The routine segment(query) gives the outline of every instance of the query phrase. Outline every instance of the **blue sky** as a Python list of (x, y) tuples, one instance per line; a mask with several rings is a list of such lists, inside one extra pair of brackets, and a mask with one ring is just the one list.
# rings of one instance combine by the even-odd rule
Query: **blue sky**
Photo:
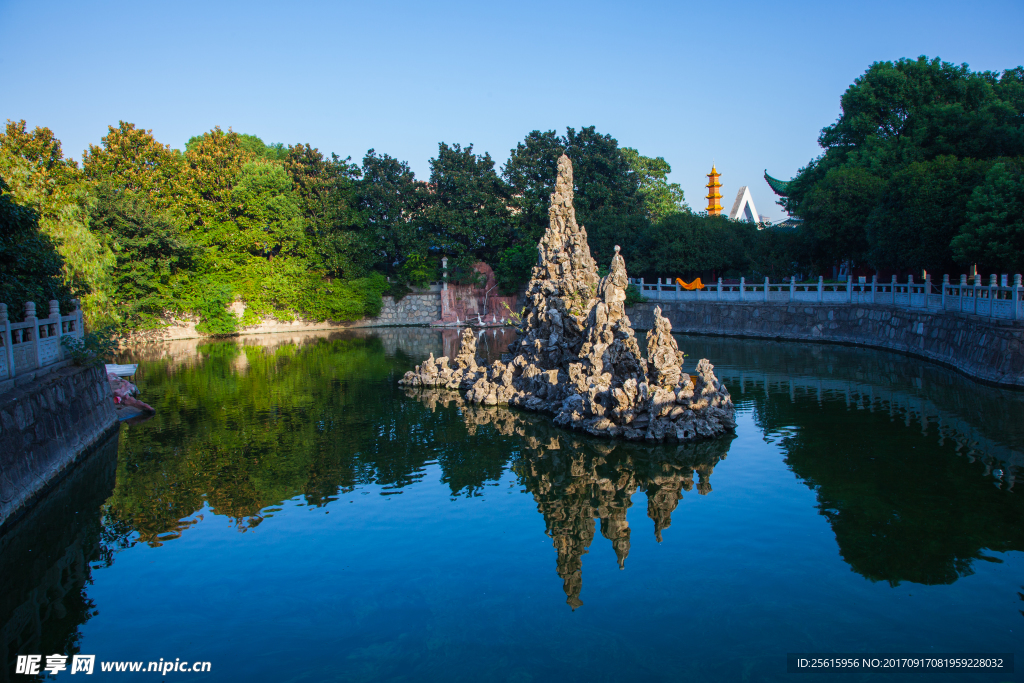
[(759, 211), (776, 220), (783, 215), (762, 178), (763, 170), (787, 179), (818, 153), (817, 132), (836, 119), (843, 90), (874, 61), (929, 55), (984, 71), (1024, 65), (1024, 2), (799, 2), (480, 2), (116, 2), (0, 0), (0, 117), (50, 127), (63, 142), (66, 155), (77, 157), (121, 119), (152, 130), (157, 139), (180, 149), (189, 137), (216, 126), (258, 135), (267, 142), (304, 143), (359, 160), (370, 147), (408, 161), (418, 177), (426, 179), (439, 142), (474, 144), (477, 151), (488, 151), (499, 165), (528, 131), (592, 125), (645, 155), (666, 157), (691, 206), (702, 208), (705, 177), (713, 161), (723, 174), (723, 203), (730, 207), (739, 185), (750, 185)]

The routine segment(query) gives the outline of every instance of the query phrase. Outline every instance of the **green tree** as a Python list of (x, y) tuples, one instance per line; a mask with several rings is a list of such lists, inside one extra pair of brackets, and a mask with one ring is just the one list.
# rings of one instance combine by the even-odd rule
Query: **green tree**
[[(636, 172), (615, 138), (599, 132), (592, 126), (578, 130), (568, 127), (564, 136), (557, 135), (555, 131), (533, 131), (511, 151), (502, 173), (510, 188), (517, 214), (517, 229), (511, 242), (536, 244), (548, 224), (547, 211), (557, 172), (557, 160), (563, 152), (573, 161), (575, 190), (574, 204), (578, 222), (587, 229), (592, 252), (599, 263), (609, 263), (616, 243), (621, 245), (628, 263), (633, 263), (643, 256), (643, 235), (650, 221), (641, 188), (641, 175)], [(649, 178), (652, 182), (652, 203), (656, 198), (656, 178)]]
[(87, 324), (95, 327), (118, 320), (117, 311), (110, 299), (112, 287), (110, 276), (114, 258), (108, 244), (90, 230), (88, 217), (91, 200), (89, 186), (74, 160), (64, 159), (60, 142), (48, 128), (38, 127), (29, 132), (23, 120), (16, 123), (8, 121), (5, 132), (0, 135), (0, 176), (6, 178), (15, 201), (36, 211), (41, 231), (52, 237), (62, 257), (65, 281), (80, 299)]
[(181, 200), (184, 190), (184, 160), (181, 153), (155, 140), (151, 130), (137, 129), (135, 125), (121, 120), (118, 127), (108, 126), (108, 134), (102, 138), (100, 146), (90, 145), (84, 156), (83, 169), (86, 178), (96, 183), (105, 182), (127, 191), (144, 193), (152, 205), (160, 210), (176, 207)]
[(243, 146), (241, 136), (233, 131), (224, 132), (218, 126), (214, 129), (192, 140), (184, 156), (183, 185), (179, 200), (186, 217), (188, 227), (194, 231), (194, 239), (201, 244), (205, 241), (203, 228), (211, 221), (223, 221), (231, 216), (233, 187), (243, 166), (260, 158)]
[(565, 152), (566, 141), (553, 130), (542, 132), (534, 130), (511, 151), (508, 159), (502, 168), (502, 177), (509, 187), (516, 212), (514, 242), (536, 244), (549, 226), (548, 210), (557, 175), (557, 160)]
[(641, 245), (646, 255), (638, 257), (632, 273), (646, 273), (656, 277), (680, 277), (688, 279), (713, 274), (720, 276), (732, 271), (738, 275), (748, 272), (751, 264), (750, 256), (757, 229), (753, 224), (729, 220), (728, 217), (678, 212), (669, 215), (644, 232)]
[(373, 265), (386, 273), (394, 273), (397, 268), (414, 253), (425, 258), (430, 244), (420, 218), (429, 195), (426, 184), (417, 181), (407, 163), (384, 154), (380, 155), (370, 148), (362, 160), (362, 180), (358, 183), (356, 204), (363, 220), (362, 232), (372, 252)]
[(43, 317), (47, 315), (49, 300), (58, 300), (64, 313), (69, 312), (73, 291), (85, 291), (85, 284), (81, 282), (66, 282), (63, 260), (54, 239), (40, 229), (37, 212), (32, 209), (18, 204), (10, 193), (7, 184), (0, 177), (0, 303), (7, 303), (9, 319), (16, 321), (21, 320), (24, 302), (31, 301), (35, 303), (38, 316)]
[(364, 275), (371, 262), (370, 250), (361, 233), (362, 218), (357, 209), (358, 178), (361, 174), (359, 167), (334, 154), (328, 159), (311, 146), (299, 144), (288, 148), (283, 164), (292, 180), (315, 252), (326, 273), (332, 277), (358, 277)]
[(597, 133), (594, 126), (577, 130), (566, 128), (566, 154), (573, 160), (577, 219), (587, 229), (592, 252), (598, 263), (610, 263), (615, 245), (621, 245), (627, 257), (635, 261), (640, 254), (639, 249), (641, 237), (649, 222), (644, 210), (643, 197), (640, 191), (640, 178), (633, 172), (628, 160), (619, 147), (617, 140), (609, 135)]
[(984, 268), (1005, 272), (1024, 272), (1024, 159), (1018, 158), (999, 162), (993, 165), (986, 175), (984, 181), (974, 189), (967, 208), (967, 222), (962, 232), (953, 239), (952, 246), (955, 258), (964, 264), (975, 263)]
[(525, 243), (519, 243), (511, 246), (501, 252), (498, 262), (494, 268), (495, 277), (501, 294), (508, 296), (515, 294), (523, 284), (529, 281), (533, 267), (538, 263), (538, 246)]
[[(284, 162), (287, 158), (289, 150), (283, 143), (275, 143), (267, 144), (258, 136), (247, 134), (238, 134), (237, 142), (240, 147), (253, 156), (271, 161)], [(206, 134), (192, 137), (186, 142), (185, 148), (186, 152), (194, 150), (203, 140)]]
[(971, 71), (968, 66), (924, 58), (875, 63), (847, 89), (841, 99), (842, 113), (836, 123), (823, 129), (818, 141), (825, 153), (800, 171), (789, 185), (783, 206), (805, 220), (801, 232), (811, 245), (809, 251), (821, 267), (830, 259), (850, 259), (888, 268), (947, 268), (951, 259), (950, 238), (959, 232), (966, 219), (965, 206), (987, 165), (968, 161), (991, 162), (1000, 157), (1024, 155), (1024, 68), (1010, 69), (1001, 73)]
[(183, 241), (178, 225), (171, 219), (154, 211), (142, 194), (116, 188), (104, 182), (97, 189), (96, 201), (91, 208), (91, 228), (106, 238), (116, 255), (113, 277), (114, 290), (112, 297), (119, 310), (121, 320), (130, 328), (146, 328), (160, 326), (166, 311), (181, 311), (180, 300), (185, 288), (188, 272), (193, 266), (194, 249)]
[(431, 160), (430, 196), (423, 215), (424, 223), (428, 228), (432, 245), (445, 254), (455, 257), (458, 266), (467, 273), (473, 260), (493, 261), (509, 241), (511, 220), (509, 189), (495, 171), (490, 154), (474, 155), (472, 144), (464, 149), (459, 144), (449, 145), (442, 142), (439, 146), (438, 156)]
[(870, 245), (868, 260), (879, 268), (894, 270), (927, 270), (939, 273), (957, 272), (950, 244), (967, 221), (967, 204), (973, 190), (984, 178), (992, 162), (949, 156), (941, 156), (928, 161), (914, 162), (894, 172), (867, 222), (866, 236)]
[(846, 260), (862, 262), (867, 255), (868, 245), (865, 229), (869, 216), (881, 197), (884, 187), (884, 180), (861, 167), (841, 167), (830, 170), (805, 197), (801, 213), (806, 219), (805, 237), (808, 241), (812, 258), (817, 266), (821, 268)]
[(681, 186), (677, 183), (669, 183), (667, 176), (671, 171), (671, 165), (662, 157), (653, 158), (640, 155), (635, 148), (622, 148), (622, 152), (634, 174), (638, 177), (643, 204), (648, 220), (655, 222), (673, 213), (689, 210)]

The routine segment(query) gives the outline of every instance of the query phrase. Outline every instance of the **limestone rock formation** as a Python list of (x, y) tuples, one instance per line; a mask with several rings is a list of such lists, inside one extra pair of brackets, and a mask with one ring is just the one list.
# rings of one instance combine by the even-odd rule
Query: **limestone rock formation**
[(430, 358), (399, 381), (411, 387), (440, 387), (465, 390), (469, 402), (488, 405), (506, 404), (555, 415), (554, 423), (596, 435), (654, 441), (687, 441), (715, 436), (735, 427), (734, 408), (728, 392), (713, 374), (713, 366), (705, 359), (698, 362), (695, 380), (682, 371), (683, 356), (671, 334), (671, 325), (656, 308), (654, 326), (647, 336), (648, 358), (644, 358), (624, 308), (628, 281), (625, 264), (617, 246), (608, 275), (601, 279), (589, 248), (585, 228), (577, 224), (573, 204), (572, 164), (565, 154), (558, 160), (558, 175), (549, 210), (549, 226), (538, 246), (538, 261), (527, 289), (527, 301), (515, 340), (501, 360), (486, 366), (476, 359), (475, 337), (467, 328), (453, 369), (447, 357)]

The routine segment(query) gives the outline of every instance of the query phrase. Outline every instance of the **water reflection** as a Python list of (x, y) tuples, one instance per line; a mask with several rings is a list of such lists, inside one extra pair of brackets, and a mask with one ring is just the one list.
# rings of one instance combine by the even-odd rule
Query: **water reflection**
[[(283, 501), (300, 494), (308, 505), (324, 505), (345, 492), (374, 484), (391, 496), (423, 478), (426, 466), (436, 462), (452, 495), (476, 496), (506, 471), (515, 452), (524, 455), (516, 470), (531, 492), (547, 491), (537, 478), (542, 471), (573, 495), (584, 496), (623, 559), (618, 507), (600, 497), (610, 484), (630, 472), (618, 490), (623, 514), (634, 491), (650, 491), (659, 474), (639, 462), (674, 463), (680, 490), (688, 490), (688, 467), (697, 473), (699, 493), (711, 489), (700, 468), (710, 468), (728, 450), (728, 441), (698, 447), (708, 453), (612, 443), (602, 446), (551, 427), (549, 420), (512, 410), (470, 407), (452, 392), (419, 393), (411, 401), (392, 381), (428, 353), (441, 354), (450, 331), (409, 328), (343, 334), (217, 342), (158, 357), (145, 364), (144, 391), (158, 413), (148, 427), (122, 433), (118, 483), (110, 504), (111, 516), (138, 532), (137, 538), (154, 546), (181, 535), (205, 504), (233, 520), (241, 532), (259, 524)], [(854, 570), (873, 580), (948, 583), (965, 574), (991, 550), (1024, 549), (1021, 501), (1011, 491), (1024, 457), (1023, 394), (979, 385), (945, 369), (887, 353), (844, 347), (680, 336), (689, 358), (712, 357), (739, 407), (750, 411), (767, 440), (778, 444), (790, 468), (818, 493), (821, 512), (832, 524), (841, 553)], [(511, 331), (483, 330), (489, 353), (500, 354)], [(562, 540), (563, 567), (572, 565), (570, 548), (590, 546), (583, 529), (572, 543)], [(993, 487), (991, 472), (1003, 472)]]
[(973, 573), (976, 561), (1000, 562), (992, 553), (1024, 549), (1024, 498), (1012, 492), (1024, 461), (1024, 393), (980, 385), (944, 368), (893, 354), (848, 347), (683, 337), (680, 346), (720, 359), (715, 371), (730, 388), (737, 406), (751, 411), (766, 440), (779, 444), (792, 471), (817, 492), (820, 513), (831, 523), (842, 556), (854, 571), (872, 580), (891, 583), (948, 584)]
[(663, 541), (663, 532), (671, 526), (671, 516), (686, 492), (693, 490), (695, 474), (697, 494), (706, 495), (713, 490), (709, 478), (720, 460), (725, 460), (733, 435), (705, 442), (665, 446), (590, 439), (554, 427), (544, 417), (499, 406), (491, 407), (469, 404), (456, 393), (429, 389), (406, 389), (406, 395), (425, 404), (433, 413), (457, 407), (471, 436), (482, 426), (488, 426), (499, 434), (516, 438), (521, 447), (514, 468), (522, 485), (533, 495), (557, 553), (556, 570), (572, 610), (582, 605), (582, 558), (594, 540), (596, 521), (600, 522), (600, 534), (611, 543), (621, 570), (629, 554), (631, 529), (627, 517), (634, 493), (643, 492), (647, 499), (647, 516), (653, 521), (653, 532), (658, 542)]
[[(970, 463), (977, 459), (984, 464), (985, 475), (994, 477), (998, 486), (1011, 491), (1024, 466), (1024, 392), (979, 384), (952, 370), (897, 354), (845, 346), (679, 336), (680, 347), (716, 358), (716, 370), (738, 400), (760, 395), (788, 395), (793, 402), (799, 397), (812, 397), (816, 402), (842, 400), (847, 409), (884, 412), (907, 427), (917, 429), (933, 443), (942, 447), (948, 439)], [(777, 421), (758, 422), (769, 433), (780, 427)]]
[[(16, 653), (76, 652), (80, 628), (96, 610), (85, 592), (94, 568), (112, 563), (116, 551), (139, 543), (155, 547), (175, 542), (210, 513), (228, 519), (240, 533), (268, 523), (284, 502), (321, 508), (352, 491), (400, 497), (413, 485), (442, 487), (452, 498), (481, 496), (510, 472), (534, 500), (556, 552), (555, 569), (572, 608), (582, 605), (582, 561), (600, 533), (622, 567), (628, 560), (635, 527), (673, 544), (671, 525), (685, 494), (709, 494), (713, 470), (740, 443), (729, 438), (682, 446), (607, 442), (556, 429), (545, 417), (504, 408), (469, 406), (453, 393), (408, 393), (397, 386), (397, 378), (429, 353), (440, 356), (454, 331), (407, 328), (322, 335), (273, 336), (208, 343), (171, 343), (136, 350), (128, 360), (142, 363), (139, 379), (144, 399), (158, 410), (149, 422), (122, 428), (117, 445), (91, 459), (0, 542), (0, 647), (9, 677)], [(829, 524), (840, 554), (853, 571), (876, 582), (950, 585), (1008, 551), (1024, 550), (1024, 511), (1019, 482), (1024, 455), (1024, 394), (978, 385), (950, 371), (892, 354), (850, 348), (728, 339), (680, 337), (689, 358), (711, 357), (741, 412), (771, 446), (757, 455), (785, 465), (816, 494), (818, 511)], [(501, 354), (510, 331), (485, 330), (481, 347), (488, 356)], [(716, 482), (744, 471), (743, 458), (716, 474)], [(742, 492), (735, 477), (711, 499)]]

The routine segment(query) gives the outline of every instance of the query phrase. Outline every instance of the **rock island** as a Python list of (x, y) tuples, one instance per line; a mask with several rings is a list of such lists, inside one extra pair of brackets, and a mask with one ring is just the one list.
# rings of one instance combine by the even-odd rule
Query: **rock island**
[(601, 279), (588, 245), (586, 228), (577, 224), (573, 202), (573, 171), (570, 159), (562, 154), (549, 209), (549, 225), (538, 246), (538, 263), (533, 269), (516, 338), (503, 358), (488, 365), (476, 356), (476, 337), (471, 329), (464, 330), (458, 355), (453, 359), (431, 357), (401, 378), (400, 385), (465, 391), (465, 399), (475, 404), (494, 405), (505, 404), (554, 415), (555, 424), (596, 435), (634, 440), (687, 442), (717, 436), (735, 428), (735, 410), (729, 393), (715, 375), (708, 359), (699, 360), (694, 377), (682, 370), (684, 357), (671, 333), (671, 324), (655, 307), (653, 328), (647, 333), (647, 358), (642, 353), (624, 306), (628, 281), (625, 264), (617, 246), (608, 275)]

